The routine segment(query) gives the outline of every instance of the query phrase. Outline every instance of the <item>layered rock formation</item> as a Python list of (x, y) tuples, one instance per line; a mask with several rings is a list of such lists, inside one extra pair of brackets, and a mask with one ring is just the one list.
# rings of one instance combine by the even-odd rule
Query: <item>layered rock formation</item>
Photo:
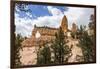
[[(41, 46), (43, 47), (43, 44), (46, 42), (52, 42), (50, 41), (55, 39), (55, 33), (57, 33), (59, 29), (60, 28), (53, 28), (45, 26), (41, 27), (38, 27), (35, 25), (33, 30), (32, 33), (31, 37), (26, 39), (22, 42), (23, 50), (21, 53), (22, 58), (21, 59), (22, 64), (25, 65), (31, 65), (36, 64), (37, 60), (36, 61), (37, 55), (37, 51), (40, 45)], [(60, 27), (61, 27), (63, 31), (65, 36), (69, 36), (71, 37), (70, 33), (73, 32), (77, 31), (76, 23), (75, 25), (73, 22), (72, 29), (73, 30), (69, 30), (68, 27), (68, 21), (66, 16), (65, 15), (62, 19)], [(69, 60), (69, 62), (74, 62), (77, 60), (75, 58), (77, 54), (76, 52), (79, 52), (79, 56), (81, 52), (81, 54), (82, 54), (81, 50), (76, 46), (78, 41), (79, 40), (75, 41), (77, 40), (73, 41), (71, 38), (66, 39), (66, 37), (65, 37), (66, 41), (65, 39), (66, 43), (69, 39), (68, 47), (69, 46), (73, 45), (73, 51), (72, 49), (73, 55)]]
[[(22, 42), (22, 46), (27, 47), (28, 46), (32, 47), (30, 46), (37, 46), (37, 42), (39, 41), (40, 45), (44, 43), (42, 42), (46, 42), (44, 41), (48, 42), (54, 39), (55, 39), (55, 32), (56, 34), (59, 29), (59, 28), (53, 28), (45, 26), (41, 27), (37, 27), (35, 24), (33, 31), (32, 32), (32, 36), (31, 37), (27, 39)], [(65, 15), (64, 16), (62, 20), (61, 25), (60, 27), (62, 28), (63, 32), (67, 33), (69, 31), (68, 26), (68, 21)], [(37, 37), (35, 36), (37, 31), (39, 32), (41, 36), (40, 37), (39, 39), (35, 38)]]

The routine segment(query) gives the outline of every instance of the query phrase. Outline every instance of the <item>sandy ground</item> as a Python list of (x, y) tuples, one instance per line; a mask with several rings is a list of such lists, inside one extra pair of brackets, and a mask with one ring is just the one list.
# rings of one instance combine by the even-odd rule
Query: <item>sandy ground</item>
[[(20, 51), (21, 57), (22, 55), (21, 59), (20, 59), (23, 65), (31, 65), (36, 64), (37, 60), (36, 61), (37, 55), (35, 49), (35, 47), (25, 47), (24, 46), (23, 51)], [(77, 55), (82, 56), (82, 52), (81, 48), (77, 46), (78, 42), (78, 40), (73, 39), (69, 39), (68, 45), (70, 46), (73, 45), (72, 49), (72, 53), (73, 55), (69, 58), (68, 62), (77, 62), (76, 57)]]
[(83, 55), (82, 52), (81, 48), (77, 46), (78, 42), (78, 40), (70, 40), (68, 45), (71, 46), (69, 45), (73, 45), (72, 49), (72, 53), (73, 55), (69, 58), (68, 62), (77, 62), (76, 57), (77, 55), (82, 56)]

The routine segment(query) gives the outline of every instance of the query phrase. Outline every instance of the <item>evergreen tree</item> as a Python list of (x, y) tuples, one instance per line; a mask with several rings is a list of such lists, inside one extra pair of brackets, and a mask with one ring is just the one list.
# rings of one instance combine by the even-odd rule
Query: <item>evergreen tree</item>
[(93, 61), (93, 58), (92, 60), (93, 56), (93, 51), (92, 50), (93, 42), (91, 38), (88, 34), (89, 33), (85, 30), (85, 26), (80, 26), (79, 35), (80, 33), (79, 42), (79, 46), (81, 47), (83, 54), (84, 61), (87, 62)]
[[(58, 33), (55, 34), (55, 38), (56, 37), (54, 41), (53, 40), (53, 44), (52, 47), (54, 52), (55, 58), (54, 59), (54, 63), (58, 64), (62, 64), (67, 62), (71, 52), (71, 50), (68, 45), (66, 45), (64, 33), (62, 30), (61, 26), (58, 32)], [(65, 57), (66, 57), (66, 58), (65, 59)]]
[(88, 26), (90, 29), (94, 29), (95, 27), (95, 19), (93, 14), (92, 13), (90, 17), (90, 21), (88, 25)]
[(14, 51), (15, 55), (14, 53), (15, 57), (15, 66), (20, 66), (21, 65), (20, 58), (21, 58), (20, 53), (21, 48), (22, 50), (21, 43), (23, 40), (22, 36), (19, 34), (17, 34), (15, 40), (16, 38), (15, 43), (15, 50)]
[(71, 32), (71, 35), (74, 40), (75, 38), (76, 32)]
[(37, 55), (38, 55), (37, 58), (37, 64), (50, 64), (51, 62), (51, 53), (50, 48), (46, 42), (43, 46), (45, 47), (40, 48)]

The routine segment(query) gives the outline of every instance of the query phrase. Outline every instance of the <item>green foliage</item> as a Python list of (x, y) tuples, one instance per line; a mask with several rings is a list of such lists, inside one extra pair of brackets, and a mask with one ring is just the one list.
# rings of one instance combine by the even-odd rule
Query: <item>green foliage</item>
[(19, 52), (22, 47), (21, 48), (21, 43), (23, 40), (22, 36), (19, 34), (18, 33), (15, 39), (16, 39), (15, 42), (14, 54), (15, 52), (14, 56), (15, 54), (15, 66), (20, 66), (21, 64), (20, 59), (21, 57)]
[[(53, 64), (51, 63), (56, 64), (60, 64), (67, 63), (69, 58), (69, 56), (70, 58), (72, 54), (71, 51), (71, 47), (70, 49), (68, 45), (66, 45), (64, 33), (63, 32), (61, 27), (59, 30), (55, 35), (55, 40), (52, 40), (51, 45), (49, 44), (51, 43), (47, 43), (43, 45), (44, 47), (45, 48), (40, 48), (38, 53), (37, 56), (37, 64)], [(54, 57), (52, 58), (51, 55), (52, 54), (54, 54)], [(55, 61), (51, 61), (51, 59), (55, 59), (53, 60)], [(54, 51), (49, 50), (51, 49)]]
[(83, 53), (84, 61), (87, 62), (93, 61), (93, 40), (91, 36), (89, 36), (87, 31), (86, 31), (84, 26), (81, 26), (79, 31), (80, 35), (79, 42), (80, 45), (79, 45), (81, 48)]
[(71, 32), (72, 39), (73, 38), (75, 38), (76, 32)]
[(39, 49), (39, 51), (37, 55), (37, 64), (50, 64), (51, 62), (51, 54), (50, 47), (46, 44), (44, 44), (44, 47)]
[[(55, 34), (55, 38), (56, 37), (54, 41), (53, 42), (52, 49), (53, 47), (54, 55), (55, 55), (54, 59), (54, 63), (59, 64), (66, 63), (67, 62), (71, 52), (71, 49), (66, 45), (64, 33), (63, 32), (61, 27), (58, 32), (58, 33)], [(64, 57), (67, 56), (66, 58)]]
[(95, 18), (93, 14), (91, 14), (90, 19), (90, 21), (88, 25), (90, 29), (94, 29), (95, 27)]

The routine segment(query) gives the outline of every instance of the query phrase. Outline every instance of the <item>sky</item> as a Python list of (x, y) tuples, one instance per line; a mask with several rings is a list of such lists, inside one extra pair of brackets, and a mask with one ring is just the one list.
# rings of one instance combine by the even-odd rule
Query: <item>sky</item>
[(15, 8), (15, 14), (14, 12), (15, 18), (15, 22), (16, 28), (15, 30), (16, 34), (21, 34), (23, 36), (27, 36), (27, 37), (31, 36), (32, 30), (34, 30), (34, 25), (42, 27), (40, 26), (46, 26), (54, 28), (59, 28), (59, 27), (61, 23), (61, 21), (64, 15), (67, 17), (68, 21), (68, 28), (71, 29), (72, 23), (76, 23), (76, 26), (77, 24), (79, 28), (80, 25), (88, 25), (89, 21), (90, 21), (89, 19), (91, 14), (94, 14), (94, 8), (88, 8), (80, 7), (82, 8), (78, 7), (63, 6), (59, 6), (43, 5), (38, 5), (30, 4), (24, 7), (26, 8), (23, 9), (27, 10), (31, 10), (26, 12), (25, 11), (21, 11), (19, 7), (18, 7), (16, 3)]

